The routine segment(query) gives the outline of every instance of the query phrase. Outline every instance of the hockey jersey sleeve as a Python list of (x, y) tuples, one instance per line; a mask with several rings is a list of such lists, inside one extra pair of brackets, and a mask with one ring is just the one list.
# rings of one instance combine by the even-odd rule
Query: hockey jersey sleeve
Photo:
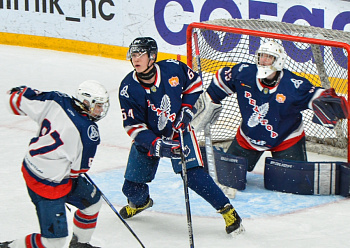
[(183, 72), (183, 75), (185, 75), (184, 85), (183, 86), (183, 90), (182, 105), (193, 107), (203, 90), (202, 80), (201, 80), (200, 76), (185, 64), (181, 62), (180, 61), (180, 66)]
[(234, 66), (233, 68), (228, 67), (224, 67), (218, 70), (215, 75), (214, 75), (210, 84), (207, 90), (207, 92), (211, 98), (214, 103), (218, 103), (226, 97), (234, 93), (235, 89), (234, 85), (231, 80), (234, 78), (237, 73), (239, 68), (238, 66)]
[[(52, 98), (54, 94), (57, 94), (57, 92), (44, 92), (24, 86), (20, 86), (22, 87), (17, 87), (8, 92), (10, 112), (16, 115), (28, 116), (36, 122), (40, 122), (48, 106), (44, 105), (40, 105), (36, 104), (34, 100), (43, 101), (48, 100)], [(14, 89), (18, 89), (18, 91), (14, 90)], [(64, 93), (59, 93), (62, 94)]]
[(148, 150), (150, 149), (152, 143), (157, 137), (152, 130), (149, 129), (147, 125), (147, 117), (145, 114), (147, 113), (147, 109), (139, 102), (142, 97), (142, 94), (139, 94), (132, 89), (129, 92), (130, 85), (122, 83), (120, 89), (119, 96), (119, 100), (122, 114), (123, 124), (125, 130), (130, 137), (136, 142), (141, 145)]

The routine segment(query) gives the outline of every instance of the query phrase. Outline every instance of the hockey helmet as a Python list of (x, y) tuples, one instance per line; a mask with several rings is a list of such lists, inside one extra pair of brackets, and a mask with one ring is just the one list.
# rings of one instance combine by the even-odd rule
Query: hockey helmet
[[(287, 56), (284, 49), (281, 45), (274, 41), (268, 41), (260, 46), (258, 50), (256, 51), (255, 56), (255, 62), (258, 68), (257, 77), (258, 78), (262, 79), (267, 77), (273, 73), (277, 71), (281, 71), (284, 67), (285, 61), (287, 57)], [(261, 65), (260, 62), (260, 58), (263, 54), (273, 56), (273, 61), (271, 65)]]
[(109, 100), (109, 94), (105, 88), (102, 84), (95, 80), (88, 80), (83, 82), (79, 85), (74, 99), (76, 104), (81, 110), (81, 112), (87, 114), (91, 120), (95, 121), (95, 122), (105, 117), (108, 111), (110, 105)]
[(127, 53), (127, 60), (131, 60), (133, 52), (134, 53), (138, 53), (141, 55), (145, 54), (146, 52), (148, 55), (150, 60), (152, 60), (156, 61), (158, 50), (157, 44), (155, 40), (153, 38), (149, 37), (139, 37), (135, 39), (134, 39), (132, 43), (130, 44), (129, 49)]

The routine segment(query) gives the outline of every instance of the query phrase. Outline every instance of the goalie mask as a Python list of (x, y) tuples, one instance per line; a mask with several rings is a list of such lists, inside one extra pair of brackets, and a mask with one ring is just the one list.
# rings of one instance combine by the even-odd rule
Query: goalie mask
[(109, 107), (109, 95), (107, 91), (104, 86), (97, 81), (93, 80), (87, 80), (80, 84), (77, 89), (75, 99), (73, 96), (73, 99), (78, 108), (79, 112), (83, 113), (88, 115), (89, 119), (95, 122), (105, 117), (108, 111)]
[[(287, 56), (284, 50), (283, 46), (274, 41), (268, 41), (260, 46), (260, 47), (256, 52), (255, 56), (255, 60), (258, 70), (257, 74), (257, 78), (261, 79), (265, 79), (266, 78), (275, 72), (280, 72), (284, 68), (284, 64)], [(271, 60), (270, 64), (266, 61), (268, 61)]]

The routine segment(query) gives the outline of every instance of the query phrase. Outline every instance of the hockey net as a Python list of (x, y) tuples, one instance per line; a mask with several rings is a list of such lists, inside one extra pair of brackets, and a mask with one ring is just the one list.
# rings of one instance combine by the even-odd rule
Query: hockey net
[[(232, 66), (241, 62), (254, 63), (255, 52), (262, 43), (272, 39), (283, 45), (288, 56), (285, 64), (285, 68), (308, 79), (313, 85), (328, 88), (333, 87), (338, 94), (348, 99), (349, 55), (350, 47), (350, 34), (346, 32), (301, 25), (255, 19), (246, 20), (238, 19), (219, 19), (211, 21), (190, 24), (187, 31), (187, 61), (189, 66), (201, 74), (204, 87), (206, 89), (216, 71), (225, 66)], [(340, 120), (334, 129), (329, 129), (312, 122), (313, 110), (307, 110), (302, 112), (307, 143), (307, 150), (338, 157), (349, 158), (348, 139), (348, 120)], [(234, 138), (241, 118), (235, 95), (224, 98), (222, 103), (223, 107), (219, 119), (210, 129), (213, 143), (219, 142), (224, 146)], [(203, 131), (197, 131), (198, 142), (204, 141)]]

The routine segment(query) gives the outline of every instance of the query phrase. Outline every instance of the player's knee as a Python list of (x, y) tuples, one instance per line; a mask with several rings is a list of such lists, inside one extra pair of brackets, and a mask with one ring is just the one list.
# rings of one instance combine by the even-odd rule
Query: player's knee
[(94, 215), (99, 212), (102, 204), (102, 200), (100, 197), (100, 199), (97, 203), (93, 204), (90, 206), (82, 210), (80, 210), (83, 214), (88, 215)]

